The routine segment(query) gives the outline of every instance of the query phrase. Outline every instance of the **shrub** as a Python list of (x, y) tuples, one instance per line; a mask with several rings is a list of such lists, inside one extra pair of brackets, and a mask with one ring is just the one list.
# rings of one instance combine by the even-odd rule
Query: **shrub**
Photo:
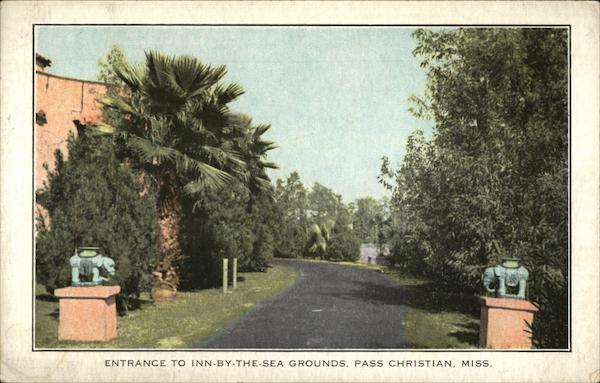
[(328, 245), (327, 255), (327, 259), (338, 261), (354, 261), (358, 260), (360, 251), (360, 242), (357, 235), (353, 231), (346, 227), (341, 227), (337, 225), (333, 228), (330, 241)]
[(238, 271), (263, 271), (273, 256), (274, 247), (273, 230), (276, 220), (272, 218), (274, 213), (273, 202), (265, 195), (254, 195), (240, 182), (234, 182), (227, 188), (222, 190), (204, 191), (199, 198), (184, 198), (183, 213), (183, 248), (187, 258), (183, 265), (184, 288), (197, 288), (214, 286), (220, 283), (222, 270), (222, 258), (238, 258)]
[(48, 178), (37, 194), (37, 202), (45, 208), (48, 214), (47, 219), (40, 215), (37, 220), (36, 257), (36, 277), (51, 293), (54, 289), (69, 285), (71, 280), (69, 260), (78, 246), (100, 246), (102, 253), (116, 261), (116, 272), (114, 282), (120, 285), (122, 290), (121, 296), (127, 298), (137, 296), (149, 287), (150, 275), (157, 252), (158, 221), (153, 194), (148, 191), (142, 192), (142, 188), (124, 164), (119, 163), (115, 155), (112, 141), (107, 138), (92, 137), (81, 133), (76, 139), (72, 134), (68, 140), (69, 161), (65, 161), (60, 149), (55, 152), (55, 169), (48, 172)]

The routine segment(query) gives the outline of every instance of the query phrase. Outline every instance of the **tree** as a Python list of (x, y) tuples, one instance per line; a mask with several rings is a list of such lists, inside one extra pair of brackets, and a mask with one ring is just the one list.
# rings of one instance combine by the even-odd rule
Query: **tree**
[(352, 215), (348, 208), (344, 206), (338, 210), (335, 223), (330, 231), (330, 238), (326, 255), (326, 259), (337, 261), (355, 261), (359, 258), (360, 252), (360, 240), (358, 235), (352, 227)]
[(273, 192), (271, 181), (266, 172), (266, 169), (279, 169), (276, 164), (267, 160), (268, 152), (278, 147), (274, 142), (265, 140), (264, 136), (269, 130), (271, 126), (267, 124), (253, 125), (251, 117), (243, 114), (232, 114), (230, 117), (230, 128), (236, 130), (232, 136), (235, 152), (239, 154), (245, 165), (245, 170), (242, 179), (253, 195), (267, 194), (271, 196)]
[(341, 225), (337, 225), (333, 228), (327, 254), (327, 259), (337, 261), (354, 261), (358, 260), (360, 253), (360, 241), (355, 233)]
[(212, 287), (221, 282), (221, 263), (223, 258), (230, 259), (237, 258), (239, 271), (264, 271), (273, 255), (274, 249), (274, 231), (278, 221), (275, 214), (275, 206), (268, 194), (252, 194), (247, 186), (240, 181), (235, 181), (225, 191), (206, 190), (199, 199), (183, 197), (183, 220), (182, 243), (185, 253), (190, 255), (183, 273), (183, 284), (188, 288)]
[(354, 261), (358, 257), (360, 244), (357, 236), (352, 227), (351, 213), (349, 207), (344, 204), (340, 195), (336, 194), (333, 190), (315, 182), (308, 196), (308, 210), (311, 216), (310, 220), (312, 224), (309, 231), (309, 241), (307, 244), (307, 253), (311, 255), (333, 260), (350, 260)]
[(113, 44), (109, 52), (106, 57), (98, 60), (98, 67), (97, 80), (103, 82), (108, 86), (109, 90), (118, 90), (124, 86), (115, 69), (124, 67), (127, 63), (126, 55), (121, 46), (117, 44)]
[(353, 214), (353, 227), (361, 242), (366, 243), (378, 243), (379, 231), (383, 221), (383, 206), (377, 199), (370, 197), (360, 198), (355, 201), (355, 211)]
[[(126, 89), (126, 85), (117, 74), (119, 70), (123, 70), (128, 63), (126, 55), (121, 46), (117, 44), (113, 44), (107, 55), (97, 61), (98, 69), (96, 77), (98, 81), (103, 82), (106, 86), (106, 96), (111, 97), (115, 97), (121, 95), (130, 94)], [(122, 119), (122, 114), (117, 110), (110, 108), (103, 108), (102, 113), (102, 120), (109, 126), (118, 126), (125, 123)], [(117, 156), (123, 156), (120, 152), (121, 147), (117, 145)]]
[(276, 183), (274, 197), (277, 210), (277, 221), (279, 224), (275, 234), (275, 255), (279, 257), (295, 257), (302, 256), (304, 252), (304, 247), (308, 240), (308, 201), (307, 192), (297, 172), (292, 172), (285, 181), (280, 179)]
[(226, 73), (225, 66), (213, 67), (201, 63), (198, 59), (187, 56), (170, 57), (154, 52), (146, 52), (145, 67), (133, 66), (125, 63), (114, 68), (116, 76), (126, 85), (118, 92), (108, 94), (102, 101), (105, 107), (114, 111), (116, 115), (112, 125), (104, 123), (95, 124), (96, 130), (111, 130), (118, 133), (126, 155), (135, 167), (143, 171), (146, 178), (157, 191), (157, 203), (161, 228), (160, 255), (154, 271), (155, 287), (176, 291), (179, 281), (179, 268), (183, 259), (180, 243), (181, 227), (181, 197), (184, 193), (197, 194), (206, 189), (220, 188), (229, 183), (237, 176), (244, 177), (247, 169), (235, 147), (240, 129), (235, 130), (228, 104), (244, 93), (238, 84), (231, 84), (225, 87), (218, 83)]
[(313, 223), (309, 226), (308, 235), (308, 240), (306, 243), (306, 249), (304, 253), (313, 257), (317, 257), (323, 259), (327, 258), (329, 248), (328, 243), (331, 237), (331, 232), (336, 224), (334, 220), (330, 219), (320, 219), (318, 223)]
[(324, 186), (316, 182), (315, 182), (308, 196), (308, 204), (310, 208), (309, 211), (310, 216), (316, 219), (324, 219), (328, 218), (333, 219), (337, 216), (339, 210), (343, 208), (342, 198), (331, 189)]
[(158, 222), (153, 194), (143, 190), (126, 165), (121, 165), (116, 157), (112, 141), (107, 138), (94, 138), (81, 133), (77, 138), (70, 136), (68, 140), (69, 161), (65, 161), (61, 150), (55, 151), (55, 169), (48, 172), (48, 179), (37, 193), (37, 200), (48, 212), (49, 223), (40, 215), (37, 222), (36, 255), (36, 279), (50, 291), (70, 284), (71, 278), (69, 259), (78, 246), (100, 246), (103, 254), (116, 260), (116, 275), (114, 281), (122, 287), (120, 297), (130, 298), (139, 296), (140, 292), (149, 289), (150, 275), (158, 250)]
[(565, 347), (567, 343), (568, 223), (568, 56), (567, 30), (563, 28), (543, 29), (468, 29), (439, 31), (419, 30), (414, 33), (418, 45), (414, 52), (428, 73), (427, 96), (412, 98), (416, 103), (415, 114), (432, 116), (435, 122), (433, 138), (427, 142), (419, 132), (409, 138), (405, 157), (399, 171), (383, 173), (394, 175), (393, 206), (396, 221), (394, 253), (401, 263), (446, 281), (476, 291), (483, 268), (498, 262), (506, 254), (519, 257), (531, 273), (529, 297), (541, 306), (534, 328), (534, 342), (541, 347)]

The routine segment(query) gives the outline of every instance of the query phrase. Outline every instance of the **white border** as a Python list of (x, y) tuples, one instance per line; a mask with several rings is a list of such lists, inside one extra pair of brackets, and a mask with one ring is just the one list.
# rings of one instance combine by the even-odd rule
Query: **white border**
[[(0, 279), (1, 381), (298, 381), (591, 381), (600, 368), (599, 343), (599, 205), (599, 163), (598, 42), (598, 3), (586, 2), (370, 2), (299, 3), (277, 2), (215, 3), (101, 2), (3, 2), (1, 10), (1, 124), (0, 190), (1, 238)], [(31, 167), (32, 29), (33, 23), (109, 23), (258, 24), (262, 23), (295, 24), (570, 24), (572, 36), (572, 169), (572, 352), (562, 353), (532, 352), (527, 353), (461, 352), (444, 353), (302, 352), (168, 352), (32, 352), (31, 335), (31, 237), (32, 200), (30, 195), (22, 191), (32, 189), (29, 174)], [(442, 369), (292, 368), (255, 369), (251, 368), (177, 368), (155, 369), (102, 367), (105, 358), (137, 358), (190, 359), (304, 359), (428, 359), (488, 359), (493, 363), (491, 368), (456, 368), (450, 371)]]

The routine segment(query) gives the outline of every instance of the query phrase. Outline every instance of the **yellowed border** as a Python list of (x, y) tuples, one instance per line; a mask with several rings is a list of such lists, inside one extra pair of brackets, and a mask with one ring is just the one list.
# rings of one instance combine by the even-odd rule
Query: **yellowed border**
[[(599, 5), (595, 2), (556, 2), (186, 2), (5, 2), (1, 3), (1, 179), (0, 185), (1, 211), (0, 305), (1, 309), (1, 381), (274, 381), (470, 381), (493, 382), (526, 381), (587, 382), (598, 381), (600, 365), (599, 346), (599, 192), (599, 42)], [(572, 298), (572, 353), (468, 352), (336, 353), (167, 352), (32, 352), (31, 336), (32, 224), (31, 167), (32, 85), (32, 27), (34, 23), (217, 23), (400, 24), (571, 24), (572, 38)], [(111, 368), (104, 367), (104, 359), (182, 359), (188, 361), (195, 359), (273, 359), (286, 361), (293, 359), (392, 359), (451, 360), (489, 359), (493, 366), (489, 368), (455, 368), (451, 370), (418, 368), (344, 368)]]

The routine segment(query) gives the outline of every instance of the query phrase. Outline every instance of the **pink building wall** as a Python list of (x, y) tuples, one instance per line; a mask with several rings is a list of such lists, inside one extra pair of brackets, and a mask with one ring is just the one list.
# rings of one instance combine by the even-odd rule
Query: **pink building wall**
[(46, 122), (41, 124), (34, 123), (35, 138), (34, 161), (35, 182), (34, 186), (36, 190), (42, 186), (47, 177), (46, 171), (42, 167), (46, 162), (52, 170), (54, 166), (54, 151), (59, 148), (67, 158), (66, 141), (70, 132), (77, 133), (74, 121), (97, 120), (101, 115), (101, 106), (96, 99), (106, 93), (106, 85), (99, 82), (87, 81), (58, 76), (36, 70), (35, 77), (35, 99), (34, 114), (44, 114)]

